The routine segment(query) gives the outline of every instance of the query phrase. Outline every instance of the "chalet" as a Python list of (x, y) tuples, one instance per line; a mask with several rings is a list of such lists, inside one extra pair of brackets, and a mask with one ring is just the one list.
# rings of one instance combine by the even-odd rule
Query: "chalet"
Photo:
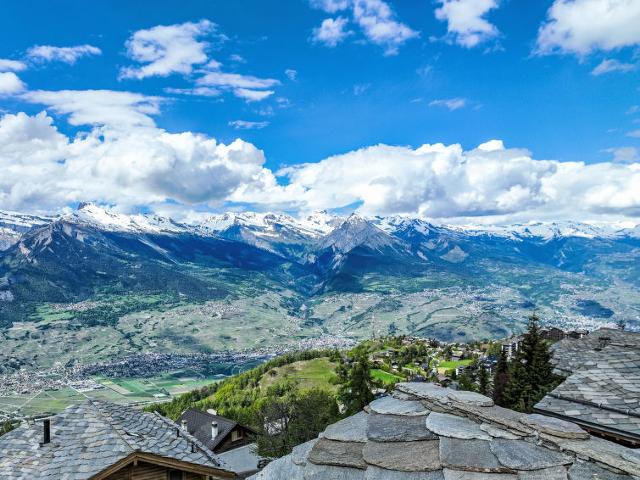
[(182, 413), (177, 422), (192, 435), (195, 437), (210, 450), (215, 453), (221, 453), (251, 444), (255, 438), (256, 432), (250, 428), (242, 425), (234, 421), (218, 415), (214, 411), (210, 410), (206, 412), (195, 409), (188, 409)]
[(207, 480), (236, 478), (235, 473), (229, 470), (221, 460), (196, 438), (183, 430), (176, 424), (156, 413), (144, 413), (129, 407), (104, 402), (89, 401), (67, 408), (59, 414), (41, 421), (26, 422), (16, 429), (0, 437), (0, 479), (46, 480), (60, 479), (77, 480)]

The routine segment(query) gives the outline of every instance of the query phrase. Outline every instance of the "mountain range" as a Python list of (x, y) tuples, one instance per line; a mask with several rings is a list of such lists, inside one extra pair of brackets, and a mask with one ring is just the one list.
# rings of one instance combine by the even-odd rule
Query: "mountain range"
[[(316, 335), (366, 336), (376, 332), (400, 332), (465, 339), (507, 334), (516, 331), (533, 308), (557, 324), (580, 325), (626, 320), (632, 328), (640, 319), (640, 227), (597, 226), (573, 222), (524, 224), (496, 227), (467, 227), (439, 225), (420, 219), (397, 216), (391, 217), (334, 216), (324, 211), (300, 218), (274, 213), (229, 213), (205, 216), (193, 222), (181, 222), (155, 215), (123, 215), (86, 203), (71, 213), (54, 217), (0, 212), (0, 333), (14, 346), (13, 354), (20, 357), (21, 343), (29, 344), (32, 335), (20, 342), (17, 325), (42, 340), (42, 330), (57, 330), (62, 343), (71, 343), (67, 352), (74, 352), (71, 334), (103, 328), (128, 337), (128, 350), (145, 350), (149, 346), (134, 339), (146, 329), (150, 317), (165, 334), (183, 335), (192, 350), (226, 347), (244, 347)], [(220, 329), (235, 328), (233, 332), (209, 337), (202, 331), (212, 318), (226, 318)], [(195, 318), (195, 330), (188, 334), (174, 327), (174, 319)], [(125, 331), (129, 321), (140, 328)], [(202, 313), (213, 304), (214, 314)], [(217, 315), (221, 310), (241, 313)], [(278, 328), (281, 317), (287, 328)]]

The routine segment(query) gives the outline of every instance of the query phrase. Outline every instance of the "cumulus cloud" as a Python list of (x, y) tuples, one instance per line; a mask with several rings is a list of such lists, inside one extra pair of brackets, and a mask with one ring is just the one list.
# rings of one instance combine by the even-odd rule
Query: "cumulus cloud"
[(492, 9), (498, 8), (498, 0), (438, 0), (440, 7), (435, 10), (435, 15), (438, 20), (447, 21), (448, 38), (459, 45), (464, 47), (471, 48), (498, 36), (499, 32), (497, 28), (484, 18)]
[(60, 47), (48, 45), (37, 45), (29, 49), (26, 53), (27, 58), (39, 62), (51, 62), (58, 61), (72, 65), (76, 63), (80, 58), (95, 55), (101, 55), (102, 51), (97, 47), (87, 44), (69, 47)]
[(100, 90), (70, 90), (52, 91), (36, 90), (24, 93), (20, 98), (31, 103), (45, 105), (58, 114), (68, 116), (68, 122), (73, 125), (108, 125), (114, 128), (126, 128), (134, 126), (154, 126), (154, 122), (151, 116), (159, 113), (160, 98), (124, 91)]
[(640, 3), (636, 0), (555, 0), (547, 14), (547, 20), (541, 26), (538, 32), (536, 52), (540, 54), (561, 53), (575, 54), (583, 56), (597, 50), (609, 51), (640, 44)]
[(591, 75), (598, 76), (607, 73), (615, 72), (626, 73), (632, 71), (636, 69), (636, 65), (628, 63), (624, 63), (614, 59), (605, 59), (592, 70)]
[(229, 121), (228, 125), (238, 130), (244, 130), (261, 129), (267, 127), (270, 123), (267, 121), (252, 121), (237, 120), (233, 121)]
[(6, 72), (10, 71), (17, 72), (22, 71), (26, 69), (26, 65), (25, 62), (8, 59), (0, 59), (0, 72)]
[(450, 111), (454, 111), (463, 108), (467, 105), (468, 101), (466, 98), (456, 97), (457, 98), (443, 99), (436, 99), (430, 102), (428, 106), (444, 107), (450, 110)]
[(152, 127), (137, 127), (125, 130), (115, 130), (107, 126), (96, 127), (73, 138), (69, 138), (59, 132), (48, 115), (44, 112), (34, 116), (19, 113), (15, 115), (8, 114), (0, 118), (0, 170), (4, 173), (0, 178), (0, 208), (19, 210), (55, 210), (77, 201), (92, 200), (126, 209), (138, 205), (154, 205), (170, 200), (187, 204), (220, 202), (233, 194), (239, 187), (259, 189), (263, 176), (264, 155), (259, 149), (239, 139), (226, 146), (209, 137), (191, 132), (171, 133)]
[(197, 22), (190, 22), (165, 26), (161, 25), (137, 31), (126, 41), (127, 55), (133, 60), (144, 65), (139, 66), (131, 66), (121, 69), (120, 77), (140, 79), (155, 76), (165, 77), (175, 73), (186, 75), (191, 73), (194, 65), (203, 64), (207, 61), (206, 51), (209, 45), (208, 43), (198, 39), (209, 34), (215, 30), (216, 25), (208, 20), (204, 19)]
[(312, 34), (312, 42), (320, 44), (331, 48), (335, 47), (351, 34), (347, 29), (348, 20), (343, 17), (334, 18), (328, 18), (322, 21), (321, 25), (313, 29)]
[(11, 72), (0, 72), (0, 95), (10, 95), (15, 94), (21, 92), (26, 89), (26, 86), (15, 73)]
[[(331, 14), (341, 11), (350, 11), (352, 20), (360, 29), (366, 40), (383, 48), (385, 55), (394, 55), (398, 53), (399, 47), (409, 40), (418, 37), (419, 33), (396, 19), (396, 15), (387, 2), (380, 0), (313, 0), (310, 5)], [(353, 33), (348, 28), (349, 20), (343, 16), (335, 18), (328, 18), (323, 21), (320, 26), (313, 30), (312, 41), (323, 44), (329, 47), (334, 47), (343, 41), (348, 36)]]
[[(471, 150), (464, 150), (460, 145), (426, 144), (419, 147), (376, 145), (310, 163), (293, 166), (274, 172), (266, 167), (263, 151), (240, 139), (225, 145), (208, 136), (191, 132), (171, 133), (151, 125), (136, 125), (121, 130), (108, 124), (96, 124), (72, 137), (61, 134), (48, 114), (43, 112), (32, 116), (23, 113), (3, 115), (0, 122), (0, 209), (54, 211), (84, 199), (112, 205), (126, 211), (142, 205), (160, 211), (169, 207), (189, 211), (193, 205), (219, 207), (229, 203), (239, 203), (263, 209), (280, 209), (306, 211), (358, 204), (362, 214), (407, 214), (448, 221), (471, 219), (488, 222), (496, 220), (566, 219), (583, 220), (596, 218), (640, 217), (640, 163), (628, 156), (632, 152), (611, 152), (617, 161), (594, 164), (535, 159), (527, 149), (506, 148), (500, 140), (490, 140)], [(239, 128), (252, 128), (261, 122), (235, 121), (230, 125)]]
[(566, 219), (583, 220), (599, 215), (640, 216), (640, 164), (563, 162), (534, 159), (528, 150), (505, 148), (501, 141), (490, 141), (471, 151), (464, 151), (460, 145), (427, 144), (416, 149), (383, 145), (370, 147), (328, 158), (319, 162), (290, 167), (278, 173), (287, 177), (287, 185), (278, 191), (245, 197), (244, 201), (272, 202), (278, 199), (296, 200), (300, 209), (338, 208), (361, 202), (360, 211), (365, 214), (408, 214), (446, 220), (475, 218), (528, 219)]

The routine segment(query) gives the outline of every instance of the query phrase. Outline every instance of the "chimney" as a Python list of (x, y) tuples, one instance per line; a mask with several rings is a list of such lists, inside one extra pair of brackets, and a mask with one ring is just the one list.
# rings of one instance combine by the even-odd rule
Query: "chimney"
[(181, 422), (181, 427), (184, 431), (188, 431), (187, 428), (187, 421), (183, 419)]
[(213, 421), (212, 423), (211, 421), (211, 438), (214, 439), (218, 436), (219, 431), (217, 422)]
[(47, 418), (43, 420), (43, 440), (42, 445), (47, 444), (49, 444), (51, 440), (51, 420)]

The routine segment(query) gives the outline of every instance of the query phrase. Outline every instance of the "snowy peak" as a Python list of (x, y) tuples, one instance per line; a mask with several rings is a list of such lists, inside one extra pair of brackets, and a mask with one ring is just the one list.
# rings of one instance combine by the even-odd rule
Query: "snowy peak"
[(140, 233), (181, 233), (186, 232), (187, 228), (169, 218), (155, 215), (141, 215), (143, 214), (131, 215), (121, 214), (110, 211), (90, 203), (81, 203), (76, 211), (70, 214), (62, 216), (60, 220), (75, 224), (89, 226), (100, 230), (117, 232)]
[(394, 246), (399, 241), (377, 227), (372, 223), (353, 213), (346, 219), (335, 229), (321, 240), (319, 247), (321, 249), (331, 248), (341, 253), (347, 253), (358, 246), (363, 245), (376, 250), (380, 250), (386, 247)]

